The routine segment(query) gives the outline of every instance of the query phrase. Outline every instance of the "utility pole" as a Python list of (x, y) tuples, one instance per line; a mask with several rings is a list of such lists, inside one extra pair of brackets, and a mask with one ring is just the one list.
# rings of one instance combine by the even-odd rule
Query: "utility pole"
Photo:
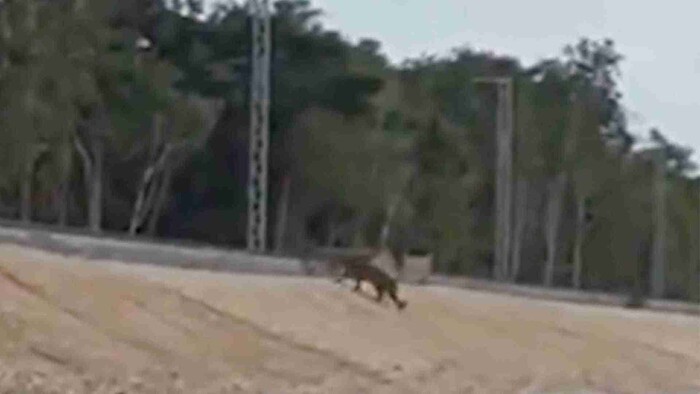
[(495, 84), (497, 89), (496, 136), (496, 195), (495, 214), (496, 218), (495, 233), (495, 260), (494, 275), (496, 280), (507, 280), (509, 273), (509, 259), (511, 254), (512, 224), (513, 151), (514, 128), (513, 117), (513, 82), (511, 77), (494, 77), (492, 78), (478, 78), (473, 81), (477, 83), (486, 83)]
[(653, 187), (654, 195), (654, 231), (652, 257), (650, 273), (650, 295), (655, 298), (662, 298), (665, 294), (666, 270), (666, 242), (667, 220), (666, 177), (666, 158), (663, 148), (658, 148), (654, 155), (654, 183)]
[(271, 54), (271, 34), (270, 9), (268, 0), (249, 0), (248, 6), (251, 19), (251, 34), (252, 46), (250, 68), (251, 66), (250, 95), (250, 139), (249, 162), (248, 207), (247, 244), (248, 252), (257, 253), (262, 253), (266, 252), (267, 222), (268, 159), (269, 143), (270, 72)]

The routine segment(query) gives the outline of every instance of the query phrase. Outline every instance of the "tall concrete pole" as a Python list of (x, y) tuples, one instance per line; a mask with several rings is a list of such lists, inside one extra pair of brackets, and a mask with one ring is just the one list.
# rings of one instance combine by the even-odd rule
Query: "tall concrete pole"
[(513, 109), (513, 83), (511, 78), (477, 78), (474, 83), (491, 83), (496, 85), (497, 89), (496, 140), (496, 198), (495, 211), (496, 221), (494, 237), (495, 241), (495, 257), (494, 276), (496, 280), (507, 280), (509, 273), (509, 261), (511, 254), (512, 226), (512, 214), (513, 200), (512, 196), (513, 182), (513, 142), (514, 136)]
[(666, 272), (666, 243), (667, 221), (666, 177), (666, 167), (665, 152), (661, 148), (654, 155), (654, 166), (655, 170), (654, 183), (654, 230), (653, 245), (650, 275), (650, 295), (654, 298), (662, 298), (665, 294)]
[(251, 37), (252, 41), (251, 62), (250, 99), (250, 133), (248, 205), (247, 247), (250, 252), (257, 253), (264, 253), (266, 249), (267, 229), (268, 156), (269, 146), (270, 69), (271, 55), (271, 32), (270, 9), (268, 0), (250, 0), (248, 4), (251, 18)]

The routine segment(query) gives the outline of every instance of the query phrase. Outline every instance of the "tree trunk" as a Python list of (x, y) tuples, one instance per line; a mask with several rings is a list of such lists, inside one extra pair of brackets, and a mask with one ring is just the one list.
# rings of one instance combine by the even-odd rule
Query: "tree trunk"
[(328, 231), (326, 239), (326, 246), (330, 248), (334, 247), (338, 239), (338, 227), (339, 227), (336, 223), (333, 217), (332, 217), (329, 220), (327, 228), (328, 226)]
[(290, 190), (290, 200), (289, 198), (290, 209), (288, 210), (287, 229), (285, 233), (283, 242), (287, 248), (292, 248), (296, 251), (308, 244), (309, 242), (306, 231), (307, 208), (304, 200), (300, 196), (296, 196), (293, 190)]
[(558, 235), (560, 225), (566, 178), (565, 173), (559, 173), (549, 184), (547, 188), (547, 201), (545, 230), (546, 246), (547, 253), (543, 278), (543, 284), (547, 287), (551, 287), (553, 283), (554, 271), (558, 251), (557, 244), (559, 242)]
[(130, 236), (134, 236), (145, 218), (148, 207), (147, 206), (147, 194), (149, 190), (155, 188), (153, 179), (155, 176), (156, 168), (156, 164), (154, 163), (147, 168), (142, 177), (142, 181), (141, 181), (132, 213), (128, 232)]
[(61, 228), (67, 226), (70, 202), (70, 186), (73, 167), (73, 146), (69, 137), (62, 144), (59, 154), (60, 166), (60, 174), (61, 178), (59, 188), (57, 195), (57, 223)]
[(390, 201), (387, 207), (386, 217), (381, 229), (380, 238), (380, 246), (383, 250), (387, 246), (390, 235), (391, 228), (391, 224), (401, 201), (401, 195), (394, 197), (393, 201)]
[(69, 183), (64, 181), (59, 188), (57, 206), (57, 223), (60, 228), (63, 228), (67, 226), (68, 218), (69, 203), (70, 193), (70, 188)]
[(101, 233), (102, 219), (102, 206), (103, 200), (102, 198), (103, 184), (104, 147), (103, 142), (100, 138), (96, 138), (92, 143), (93, 151), (93, 165), (91, 173), (88, 206), (88, 222), (90, 231), (94, 233)]
[(31, 222), (31, 209), (32, 187), (33, 173), (32, 169), (33, 165), (30, 163), (34, 160), (29, 159), (22, 177), (20, 187), (20, 218), (23, 223), (27, 223)]
[(84, 187), (88, 202), (88, 211), (90, 211), (92, 197), (93, 181), (92, 183), (94, 168), (93, 160), (91, 157), (87, 149), (79, 137), (75, 137), (73, 141), (77, 152), (78, 152), (81, 159), (83, 170), (83, 175)]
[(146, 203), (149, 186), (152, 190), (154, 186), (158, 164), (160, 160), (158, 157), (158, 150), (161, 146), (161, 127), (163, 122), (163, 118), (159, 113), (152, 116), (151, 139), (147, 161), (148, 165), (142, 175), (141, 180), (132, 212), (128, 232), (129, 236), (135, 236), (138, 229), (144, 221), (148, 207)]
[[(31, 222), (32, 216), (32, 206), (31, 202), (32, 196), (32, 187), (34, 175), (34, 169), (36, 161), (46, 148), (46, 147), (29, 146), (20, 187), (20, 217), (22, 222), (27, 223)], [(25, 103), (25, 111), (32, 121), (36, 115), (37, 107), (37, 98), (35, 94), (39, 94), (35, 89), (36, 72), (29, 67), (26, 84)], [(26, 13), (25, 27), (31, 36), (37, 28), (37, 21), (38, 5), (35, 1), (25, 0), (27, 6)], [(34, 41), (30, 41), (26, 50), (30, 53), (34, 52), (36, 44)]]
[(277, 206), (274, 251), (277, 254), (281, 253), (284, 245), (284, 240), (287, 223), (290, 190), (291, 184), (291, 176), (285, 175), (282, 181), (282, 187)]
[(136, 232), (142, 221), (142, 216), (143, 204), (145, 200), (146, 190), (148, 184), (144, 184), (142, 183), (139, 189), (137, 196), (136, 202), (133, 208), (129, 226), (128, 231), (129, 236), (135, 236)]
[(38, 159), (49, 149), (45, 144), (38, 144), (40, 145), (30, 147), (26, 161), (20, 185), (20, 217), (22, 222), (27, 223), (31, 222), (32, 216), (32, 205), (33, 183), (36, 164)]
[(148, 219), (147, 229), (146, 232), (149, 237), (155, 237), (159, 220), (164, 206), (169, 194), (172, 178), (173, 169), (167, 165), (164, 167), (161, 181), (158, 188), (158, 192), (156, 196), (151, 214)]
[(645, 295), (643, 283), (644, 267), (646, 261), (648, 261), (653, 239), (652, 234), (650, 233), (646, 238), (638, 238), (633, 241), (633, 248), (638, 251), (635, 261), (632, 274), (632, 286), (626, 306), (632, 308), (636, 308), (643, 307), (645, 303)]
[(521, 264), (522, 248), (522, 244), (525, 230), (527, 226), (527, 214), (529, 198), (528, 197), (528, 181), (522, 177), (516, 182), (515, 219), (512, 247), (512, 259), (508, 278), (510, 282), (516, 282)]
[(134, 236), (152, 209), (157, 194), (159, 194), (158, 179), (167, 163), (171, 149), (170, 145), (166, 145), (161, 154), (156, 161), (152, 162), (142, 175), (142, 179), (132, 213), (129, 229), (129, 235)]
[(579, 194), (576, 199), (576, 231), (573, 255), (573, 263), (572, 286), (576, 289), (581, 289), (581, 280), (583, 264), (583, 246), (585, 239), (586, 226), (585, 217), (586, 214), (585, 209), (585, 196)]

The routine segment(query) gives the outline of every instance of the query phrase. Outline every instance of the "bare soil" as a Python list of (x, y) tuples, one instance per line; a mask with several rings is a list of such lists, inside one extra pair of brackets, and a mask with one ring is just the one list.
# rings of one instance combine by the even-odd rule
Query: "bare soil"
[(13, 245), (0, 245), (0, 393), (460, 393), (700, 393), (700, 317), (540, 301), (449, 288), (400, 286), (400, 295), (410, 303), (401, 313), (387, 300), (377, 305), (369, 288), (365, 295), (351, 292), (351, 283), (341, 286), (328, 279), (225, 274), (64, 257)]

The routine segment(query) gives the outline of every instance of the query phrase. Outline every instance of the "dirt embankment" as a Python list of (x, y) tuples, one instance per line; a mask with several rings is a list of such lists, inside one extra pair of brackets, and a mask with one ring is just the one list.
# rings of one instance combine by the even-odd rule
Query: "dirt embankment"
[(407, 309), (399, 313), (388, 300), (380, 305), (326, 279), (284, 278), (190, 271), (63, 257), (16, 246), (0, 245), (0, 392), (77, 392), (228, 393), (515, 393), (570, 392), (649, 393), (700, 392), (700, 318), (531, 300), (439, 287), (402, 287), (399, 293), (409, 301)]

